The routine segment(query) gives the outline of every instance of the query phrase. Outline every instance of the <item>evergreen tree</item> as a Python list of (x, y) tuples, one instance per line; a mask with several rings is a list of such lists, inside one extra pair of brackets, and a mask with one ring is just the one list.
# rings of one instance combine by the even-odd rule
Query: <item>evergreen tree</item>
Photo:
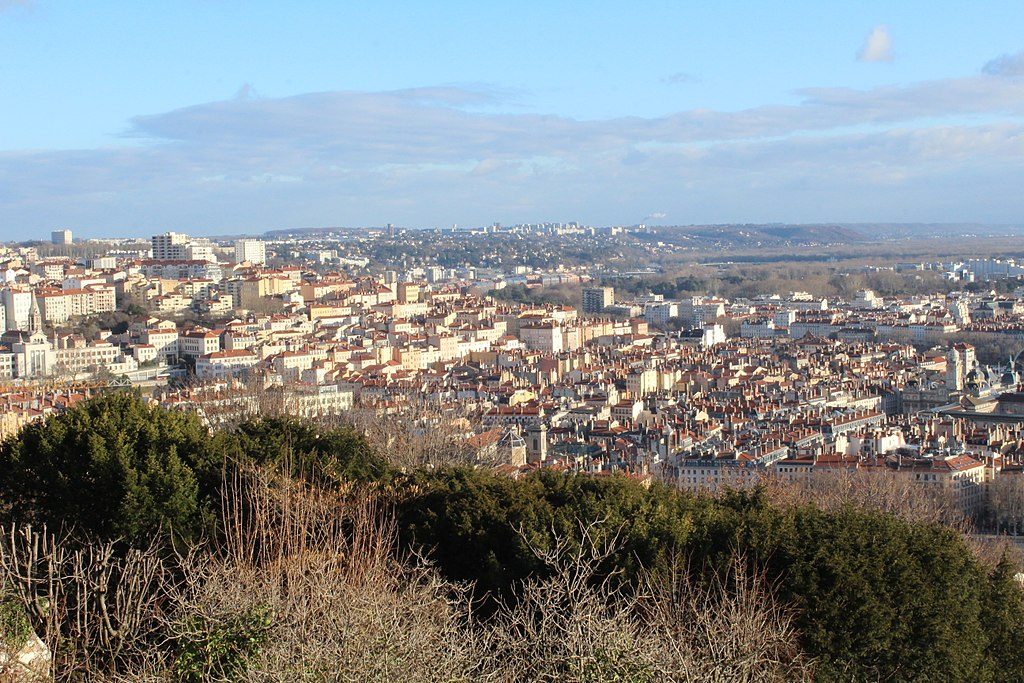
[(132, 543), (146, 543), (160, 531), (188, 539), (198, 535), (207, 521), (197, 478), (213, 467), (207, 430), (193, 413), (172, 412), (148, 404), (135, 392), (113, 392), (83, 403), (45, 421), (31, 424), (0, 446), (0, 492), (9, 505), (5, 516), (21, 522), (38, 522), (107, 539), (120, 538)]
[(641, 568), (658, 573), (677, 566), (680, 557), (697, 579), (722, 579), (738, 552), (766, 572), (782, 599), (795, 607), (803, 648), (816, 660), (818, 681), (880, 680), (895, 681), (1024, 681), (1024, 659), (1014, 645), (1024, 625), (1024, 605), (1008, 559), (990, 576), (954, 531), (937, 525), (910, 523), (890, 515), (851, 508), (827, 511), (808, 506), (781, 507), (770, 503), (760, 492), (738, 492), (714, 498), (689, 496), (656, 484), (647, 489), (624, 477), (595, 477), (542, 472), (515, 481), (485, 472), (455, 469), (417, 475), (400, 511), (404, 541), (427, 552), (449, 578), (474, 581), (486, 608), (491, 595), (513, 600), (520, 580), (544, 572), (530, 549), (547, 543), (553, 531), (569, 539), (580, 532), (580, 522), (603, 520), (604, 533), (618, 535), (619, 549), (605, 570), (628, 582), (639, 579)]

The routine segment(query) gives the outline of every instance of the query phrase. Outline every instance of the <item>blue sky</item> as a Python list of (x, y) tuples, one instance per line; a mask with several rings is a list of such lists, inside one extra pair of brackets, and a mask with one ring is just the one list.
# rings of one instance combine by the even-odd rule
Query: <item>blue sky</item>
[(597, 224), (807, 221), (1023, 222), (1024, 210), (1024, 2), (569, 3), (565, 2), (449, 3), (92, 2), (0, 1), (0, 239), (42, 235), (60, 225), (84, 235), (146, 234), (167, 228), (202, 233), (254, 232), (288, 226), (401, 224), (413, 226), (577, 219)]

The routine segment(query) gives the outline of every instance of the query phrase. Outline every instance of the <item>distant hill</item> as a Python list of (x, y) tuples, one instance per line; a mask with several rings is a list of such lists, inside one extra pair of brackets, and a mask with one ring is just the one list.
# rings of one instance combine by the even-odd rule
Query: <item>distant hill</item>
[(783, 246), (788, 245), (813, 245), (862, 242), (871, 239), (868, 235), (852, 227), (835, 224), (725, 224), (721, 225), (675, 226), (658, 227), (657, 231), (660, 237), (669, 237), (671, 241), (731, 245)]
[(857, 224), (839, 224), (843, 227), (851, 229), (867, 235), (873, 239), (885, 239), (974, 236), (1003, 236), (1024, 234), (1024, 225), (1001, 225), (970, 223), (859, 223)]
[(768, 224), (737, 224), (661, 226), (655, 228), (659, 237), (671, 242), (723, 246), (806, 246), (830, 244), (847, 244), (893, 239), (1023, 235), (1024, 226), (1014, 225), (896, 223), (833, 223), (791, 224), (772, 223)]
[[(998, 225), (967, 223), (817, 223), (799, 224), (777, 223), (755, 223), (751, 224), (719, 224), (652, 226), (659, 238), (669, 242), (697, 246), (773, 247), (848, 244), (894, 239), (1024, 235), (1024, 225)], [(262, 235), (268, 239), (279, 239), (291, 236), (309, 238), (337, 236), (351, 236), (373, 230), (381, 231), (384, 227), (305, 227), (269, 230)]]
[(325, 227), (310, 227), (306, 228), (292, 228), (271, 230), (263, 233), (264, 237), (270, 239), (279, 239), (291, 236), (314, 237), (335, 234), (349, 233), (360, 230), (359, 228)]

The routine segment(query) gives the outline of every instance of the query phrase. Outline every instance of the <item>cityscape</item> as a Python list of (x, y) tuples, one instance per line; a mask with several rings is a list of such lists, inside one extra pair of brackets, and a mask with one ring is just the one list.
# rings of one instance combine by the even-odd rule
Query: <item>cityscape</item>
[(173, 8), (103, 1), (88, 9), (35, 0), (0, 3), (0, 387), (0, 681), (400, 681), (404, 683), (1024, 681), (1024, 55), (1020, 39), (1024, 8), (1010, 3), (847, 7), (747, 2), (725, 7), (540, 3), (503, 7), (452, 2), (371, 6), (192, 3)]
[[(100, 392), (136, 386), (163, 407), (197, 411), (210, 426), (241, 418), (275, 395), (287, 413), (313, 419), (343, 416), (356, 408), (450, 438), (450, 461), (498, 468), (515, 477), (540, 468), (664, 481), (691, 492), (753, 485), (766, 476), (796, 481), (838, 469), (896, 474), (923, 486), (948, 490), (966, 515), (981, 515), (1000, 480), (1024, 481), (1024, 379), (1024, 265), (1009, 257), (859, 266), (864, 273), (903, 276), (912, 286), (886, 294), (864, 288), (845, 298), (782, 290), (735, 298), (688, 291), (669, 297), (651, 291), (674, 281), (659, 270), (618, 272), (615, 257), (573, 266), (554, 252), (548, 268), (525, 265), (558, 235), (620, 240), (629, 249), (659, 242), (659, 229), (641, 225), (594, 229), (575, 222), (443, 231), (411, 237), (397, 227), (221, 240), (167, 231), (149, 239), (75, 242), (71, 229), (55, 230), (48, 244), (6, 247), (1, 255), (4, 332), (0, 364), (3, 437)], [(417, 253), (442, 252), (446, 242), (466, 243), (485, 253), (492, 239), (513, 235), (522, 246), (467, 262), (434, 261)], [(941, 289), (918, 294), (920, 274), (927, 274)], [(389, 260), (388, 251), (407, 248), (412, 239), (420, 247)], [(566, 298), (543, 302), (543, 293), (553, 291)]]

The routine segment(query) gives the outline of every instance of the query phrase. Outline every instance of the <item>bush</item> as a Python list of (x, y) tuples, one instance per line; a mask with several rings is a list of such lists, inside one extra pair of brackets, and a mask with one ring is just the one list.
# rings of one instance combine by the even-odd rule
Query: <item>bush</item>
[[(415, 480), (418, 493), (403, 503), (401, 510), (404, 541), (427, 552), (447, 578), (478, 581), (479, 595), (514, 596), (517, 581), (546, 575), (529, 546), (544, 548), (550, 530), (579, 541), (578, 520), (607, 520), (603, 527), (621, 537), (620, 548), (605, 561), (604, 573), (634, 584), (646, 569), (657, 577), (669, 570), (680, 553), (689, 560), (694, 578), (709, 582), (722, 575), (738, 552), (766, 571), (769, 580), (778, 583), (779, 597), (798, 608), (797, 626), (804, 649), (818, 661), (818, 680), (1003, 680), (1024, 674), (1024, 670), (989, 647), (1005, 640), (1024, 614), (1018, 589), (1008, 592), (1006, 579), (999, 580), (1000, 591), (957, 534), (938, 525), (907, 522), (890, 515), (844, 507), (826, 512), (808, 505), (774, 506), (759, 492), (729, 494), (718, 498), (686, 496), (657, 485), (648, 490), (624, 477), (600, 478), (543, 472), (514, 481), (483, 472), (462, 469), (421, 475)], [(990, 631), (990, 623), (1003, 623), (1002, 630)]]
[(203, 530), (205, 506), (198, 479), (211, 479), (219, 469), (211, 459), (207, 431), (194, 414), (171, 412), (147, 404), (136, 392), (113, 392), (85, 402), (44, 422), (31, 424), (0, 447), (0, 495), (9, 502), (8, 517), (19, 522), (38, 522), (105, 539), (119, 538), (147, 545), (152, 536), (170, 531), (182, 538), (194, 538)]
[[(25, 645), (32, 632), (30, 623), (23, 607), (17, 600), (0, 592), (0, 661), (20, 651)], [(2, 665), (0, 665), (0, 673), (2, 673)]]
[(0, 521), (44, 523), (56, 529), (67, 529), (95, 540), (121, 539), (132, 545), (148, 546), (156, 536), (171, 533), (176, 540), (193, 541), (214, 532), (226, 470), (237, 466), (253, 464), (286, 468), (294, 474), (330, 481), (387, 481), (393, 474), (385, 461), (373, 453), (361, 435), (348, 427), (319, 431), (290, 418), (247, 421), (235, 431), (211, 434), (194, 413), (167, 410), (145, 402), (137, 392), (112, 392), (89, 400), (43, 422), (31, 424), (0, 446), (0, 501), (7, 502), (7, 508), (0, 507)]
[(210, 680), (227, 681), (241, 680), (248, 669), (251, 660), (257, 655), (269, 636), (272, 620), (269, 611), (265, 609), (250, 609), (239, 613), (221, 615), (208, 619), (194, 617), (184, 624), (182, 632), (176, 635), (175, 642), (177, 653), (173, 668), (176, 679), (185, 683), (199, 683)]
[(360, 433), (347, 426), (321, 430), (290, 416), (247, 420), (231, 433), (219, 436), (223, 444), (222, 451), (236, 454), (239, 460), (259, 466), (281, 467), (295, 475), (324, 482), (351, 481), (386, 483), (395, 474), (385, 459), (374, 452)]

